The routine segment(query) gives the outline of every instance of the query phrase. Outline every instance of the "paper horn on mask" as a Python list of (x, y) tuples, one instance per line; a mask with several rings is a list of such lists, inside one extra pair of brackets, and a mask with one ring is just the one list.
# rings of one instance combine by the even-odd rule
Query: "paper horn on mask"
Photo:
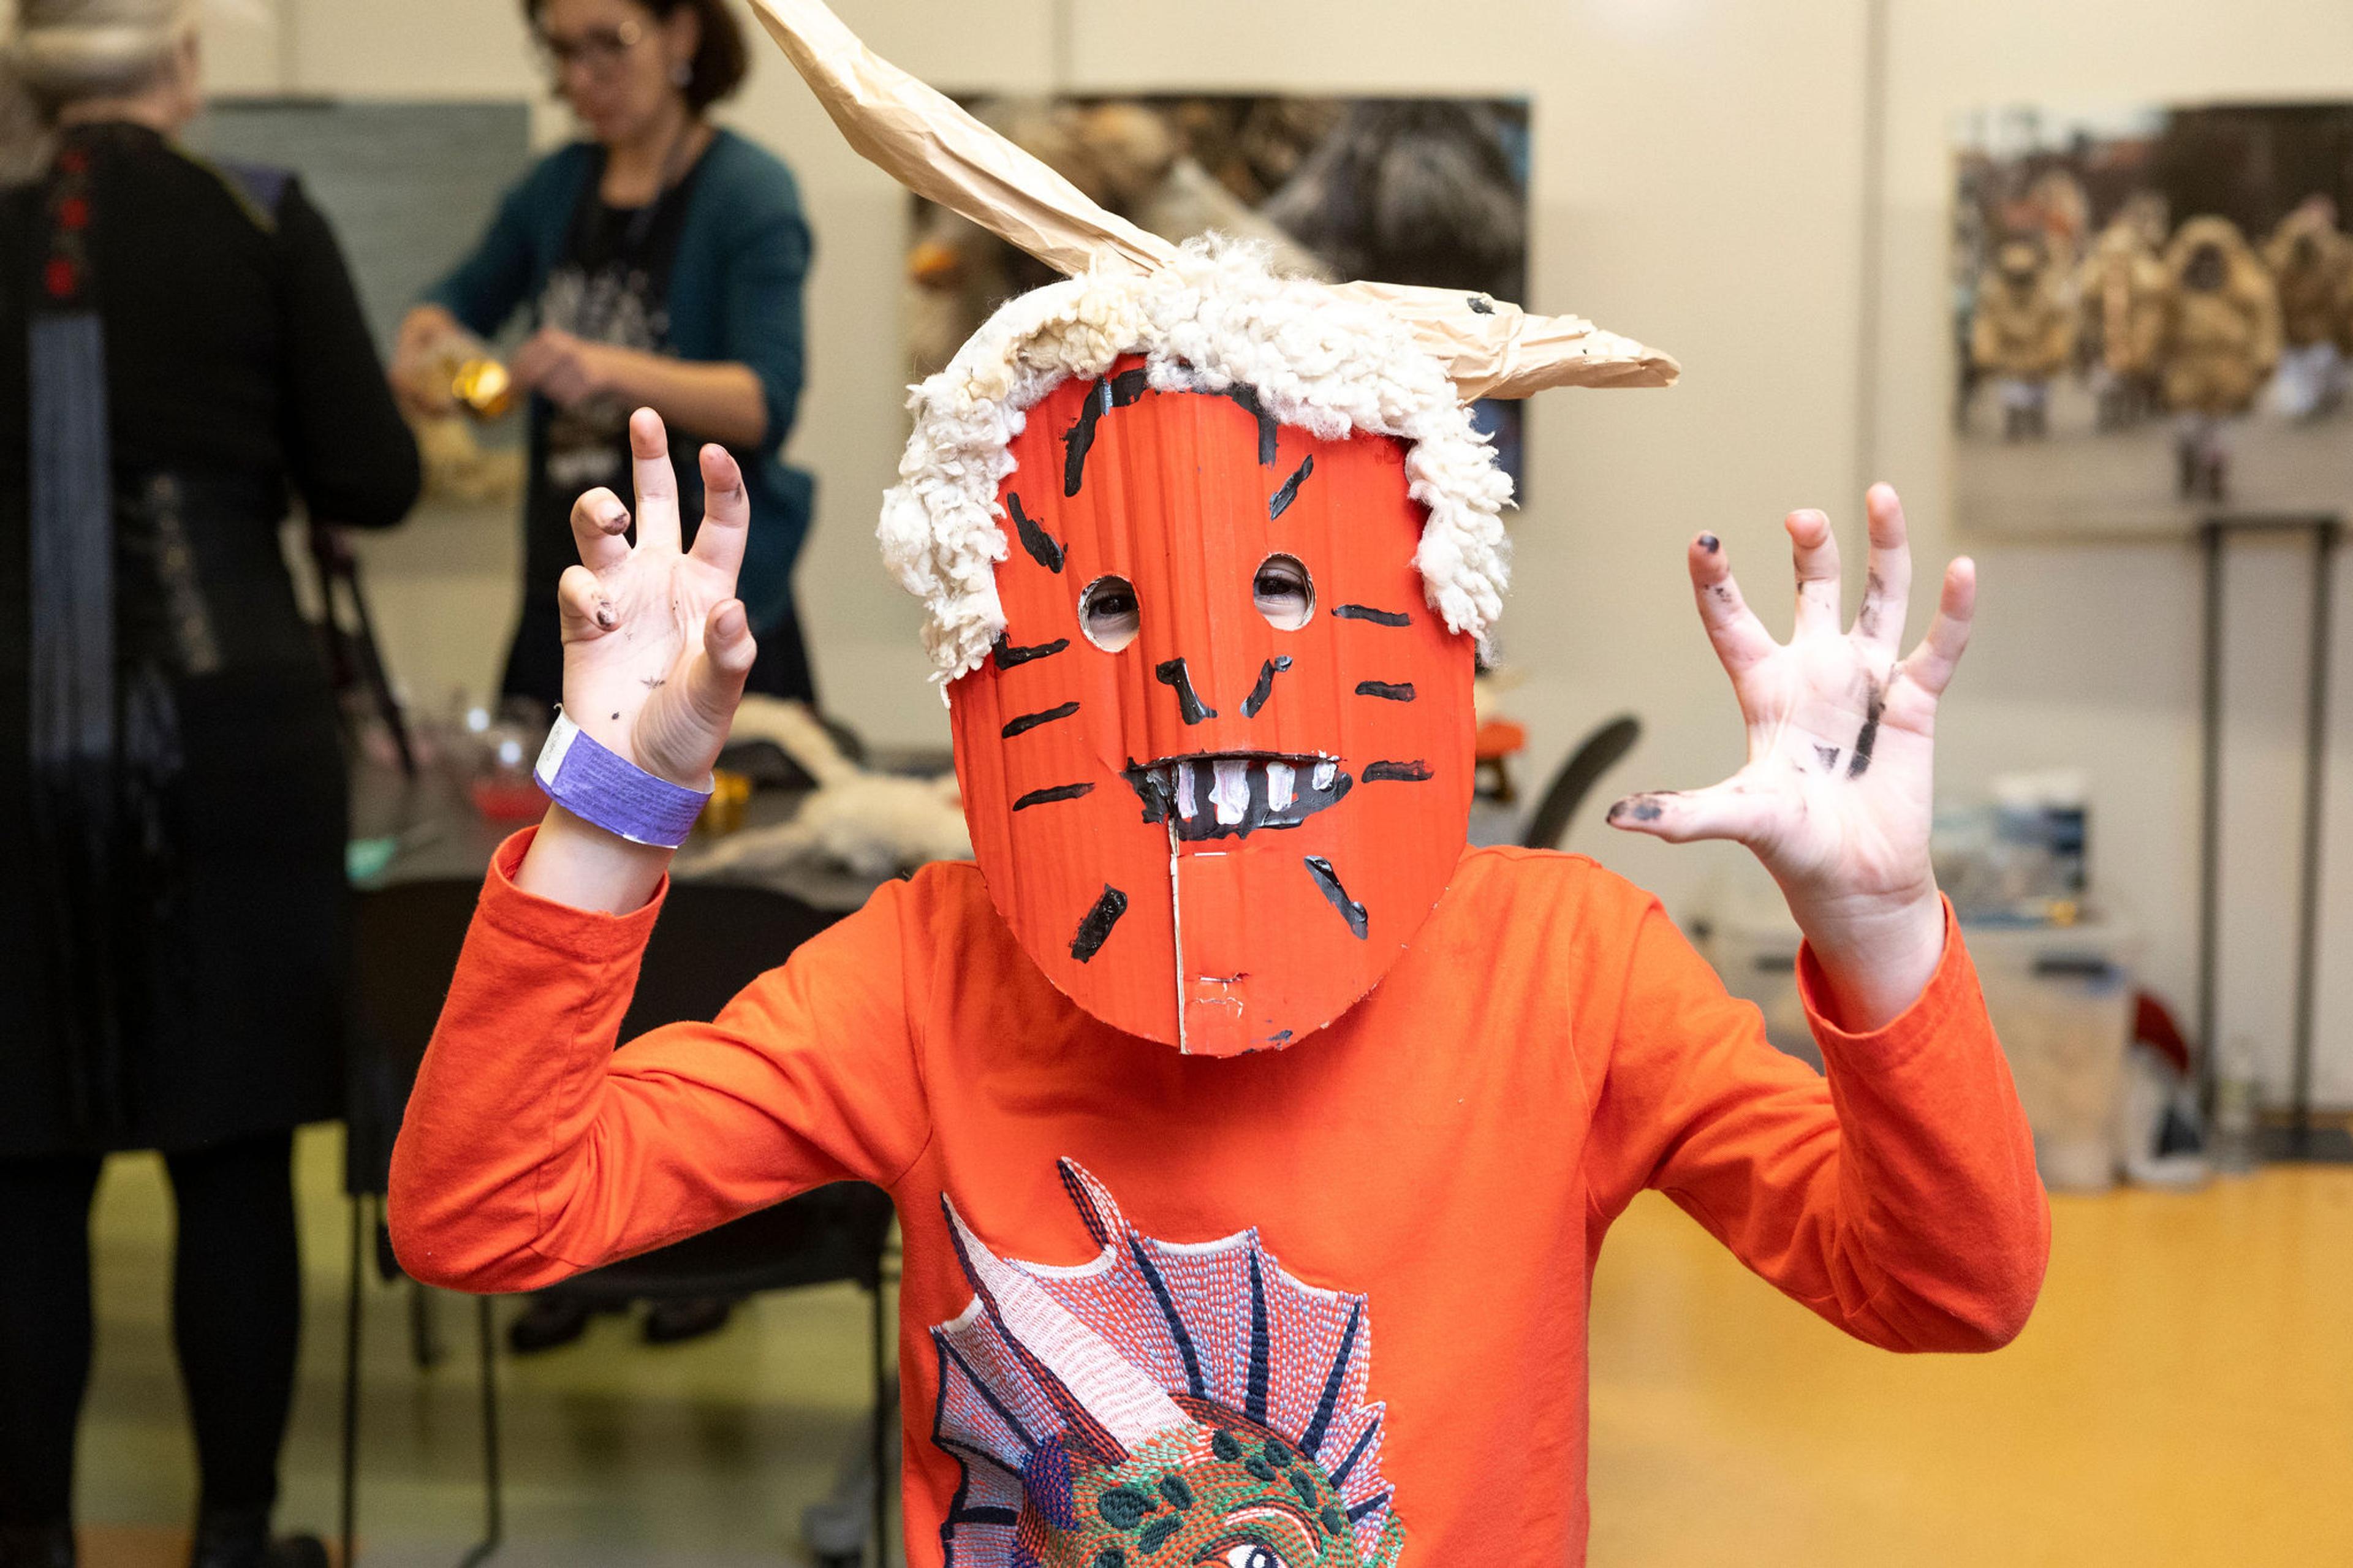
[[(951, 209), (1069, 277), (1094, 270), (1149, 273), (1171, 263), (1176, 247), (1101, 206), (1057, 173), (924, 84), (875, 55), (818, 0), (753, 0), (754, 9), (855, 150), (920, 196)], [(1361, 282), (1335, 287), (1337, 296), (1390, 311), (1446, 367), (1464, 399), (1525, 396), (1556, 386), (1631, 387), (1670, 385), (1681, 373), (1672, 357), (1573, 317), (1540, 317), (1498, 300), (1447, 290)]]
[(875, 55), (818, 0), (754, 0), (754, 9), (854, 149), (915, 194), (980, 225), (1068, 277), (1100, 268), (1147, 273), (1166, 265), (1176, 255), (1175, 246), (1103, 208), (1042, 162), (988, 128), (939, 92)]

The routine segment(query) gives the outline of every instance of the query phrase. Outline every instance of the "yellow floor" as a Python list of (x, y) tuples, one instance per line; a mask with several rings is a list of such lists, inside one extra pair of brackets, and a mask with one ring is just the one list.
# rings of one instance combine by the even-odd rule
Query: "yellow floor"
[[(1599, 1568), (1704, 1565), (2224, 1568), (2353, 1563), (2353, 1171), (2284, 1168), (2185, 1196), (2139, 1193), (2058, 1200), (2053, 1268), (2036, 1318), (2018, 1344), (1990, 1358), (1900, 1358), (1848, 1341), (1747, 1274), (1664, 1200), (1644, 1197), (1611, 1234), (1592, 1313), (1594, 1563)], [(799, 1563), (796, 1521), (855, 1431), (866, 1352), (864, 1306), (853, 1291), (832, 1289), (762, 1299), (720, 1336), (684, 1348), (644, 1350), (626, 1320), (600, 1320), (582, 1345), (505, 1368), (511, 1541), (499, 1567), (655, 1563), (691, 1568)], [(191, 1478), (164, 1322), (169, 1211), (155, 1163), (130, 1157), (111, 1167), (99, 1212), (101, 1348), (82, 1446), (88, 1568), (178, 1568)], [(470, 1360), (461, 1353), (430, 1374), (409, 1364), (400, 1293), (371, 1287), (366, 1349), (368, 1475), (362, 1568), (449, 1563), (479, 1522)], [(332, 1133), (312, 1133), (301, 1144), (311, 1323), (287, 1468), (289, 1519), (321, 1529), (332, 1523), (340, 1384), (343, 1237)], [(468, 1307), (444, 1298), (438, 1319), (455, 1351), (467, 1348)]]
[(2033, 1320), (2018, 1342), (1991, 1357), (1895, 1357), (1847, 1340), (1744, 1271), (1664, 1200), (1647, 1195), (1613, 1232), (1601, 1261), (1592, 1322), (1595, 1564), (1893, 1565), (2257, 1568), (2353, 1563), (2353, 1170), (2282, 1167), (2185, 1196), (2140, 1192), (2055, 1199), (2052, 1268)]

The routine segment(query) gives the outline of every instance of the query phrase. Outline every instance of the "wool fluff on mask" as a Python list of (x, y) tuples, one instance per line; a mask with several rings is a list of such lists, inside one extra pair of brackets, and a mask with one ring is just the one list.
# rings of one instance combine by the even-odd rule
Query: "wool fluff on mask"
[(1573, 317), (1540, 318), (1488, 297), (1371, 283), (1332, 285), (1275, 277), (1259, 250), (1215, 238), (1176, 247), (1120, 219), (930, 89), (874, 57), (817, 0), (754, 0), (755, 9), (855, 147), (917, 193), (987, 226), (1068, 276), (1006, 304), (912, 400), (915, 426), (878, 530), (887, 565), (926, 608), (925, 643), (945, 685), (970, 837), (993, 901), (1029, 958), (1077, 1005), (1116, 1029), (1208, 1056), (1278, 1048), (1303, 1040), (1359, 1001), (1398, 961), (1438, 900), (1465, 846), (1473, 772), (1472, 684), (1476, 656), (1502, 608), (1510, 483), (1472, 421), (1468, 402), (1561, 385), (1664, 386), (1678, 374), (1671, 358)]

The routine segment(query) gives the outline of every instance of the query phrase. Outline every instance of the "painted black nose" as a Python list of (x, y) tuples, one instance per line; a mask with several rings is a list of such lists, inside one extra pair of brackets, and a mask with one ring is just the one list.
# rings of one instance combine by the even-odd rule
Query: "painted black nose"
[[(1186, 660), (1180, 657), (1155, 666), (1155, 679), (1176, 690), (1183, 721), (1189, 726), (1218, 716), (1219, 711), (1205, 705), (1193, 687)], [(1293, 659), (1288, 655), (1266, 659), (1252, 689), (1244, 700), (1241, 710), (1244, 717), (1254, 718), (1271, 699), (1275, 677), (1293, 668)]]
[(1252, 690), (1241, 706), (1244, 717), (1254, 718), (1271, 698), (1276, 675), (1290, 670), (1293, 662), (1290, 656), (1279, 656), (1264, 662)]
[(1180, 715), (1187, 725), (1196, 724), (1218, 716), (1217, 710), (1205, 705), (1194, 689), (1185, 658), (1179, 658), (1156, 665), (1155, 674), (1159, 681), (1174, 689), (1179, 703)]

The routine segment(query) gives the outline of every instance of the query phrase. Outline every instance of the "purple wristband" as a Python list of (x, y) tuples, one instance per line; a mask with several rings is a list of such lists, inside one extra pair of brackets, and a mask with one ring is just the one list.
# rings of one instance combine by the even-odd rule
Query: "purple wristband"
[(602, 745), (560, 711), (534, 769), (535, 781), (550, 798), (588, 822), (633, 843), (674, 849), (685, 842), (712, 793), (688, 789), (649, 773)]

